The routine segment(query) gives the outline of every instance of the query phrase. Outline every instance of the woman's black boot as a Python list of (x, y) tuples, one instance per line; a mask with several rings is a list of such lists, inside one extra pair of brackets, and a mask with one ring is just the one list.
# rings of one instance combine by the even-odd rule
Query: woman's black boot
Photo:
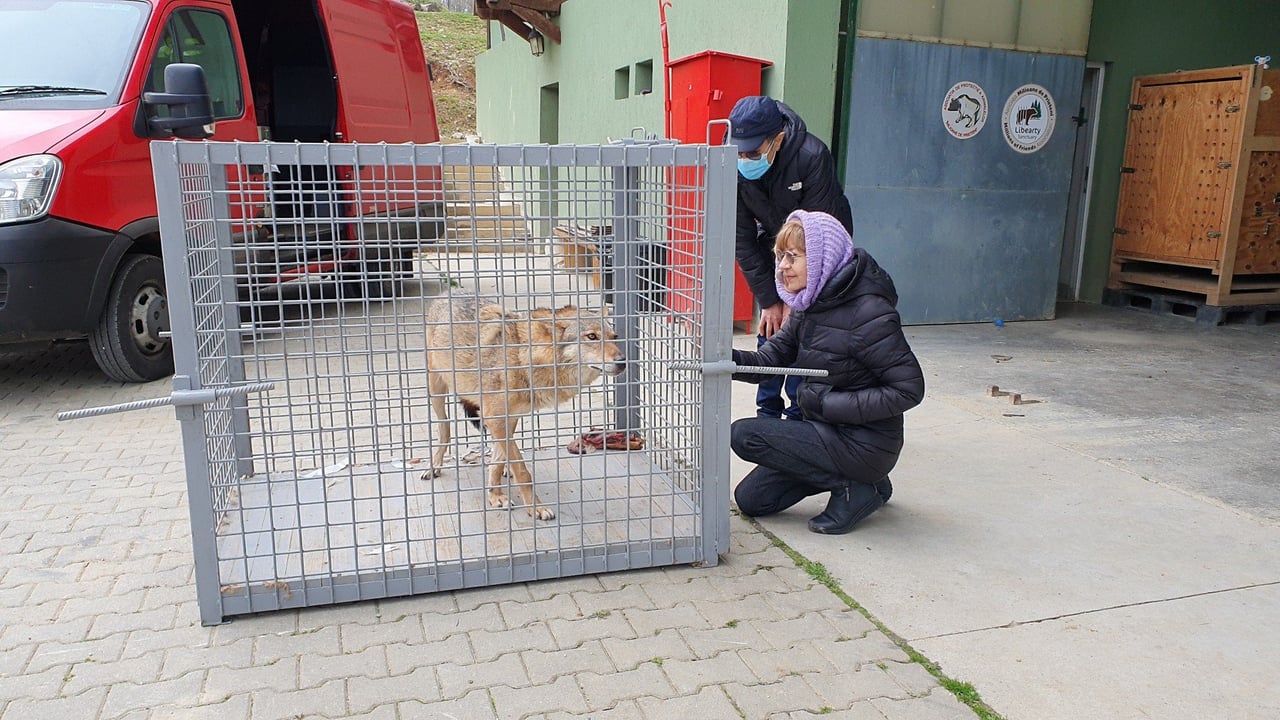
[(874, 486), (868, 484), (853, 482), (843, 488), (832, 491), (831, 497), (824, 512), (810, 519), (808, 525), (810, 531), (822, 534), (844, 534), (852, 530), (855, 525), (882, 506), (884, 502)]
[(883, 480), (877, 482), (874, 486), (877, 492), (880, 496), (883, 502), (887, 504), (891, 497), (893, 492), (893, 487), (889, 477), (886, 476)]

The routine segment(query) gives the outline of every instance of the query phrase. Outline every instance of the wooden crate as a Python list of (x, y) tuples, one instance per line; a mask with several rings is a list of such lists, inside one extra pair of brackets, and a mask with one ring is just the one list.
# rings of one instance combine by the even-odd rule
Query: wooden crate
[(1132, 87), (1127, 136), (1118, 202), (1109, 288), (1148, 286), (1201, 294), (1210, 306), (1280, 303), (1280, 70), (1265, 70), (1256, 64), (1137, 77)]
[(596, 288), (600, 288), (602, 284), (602, 259), (600, 243), (601, 237), (612, 232), (611, 227), (599, 226), (584, 227), (580, 226), (571, 227), (562, 225), (554, 227), (556, 259), (554, 264), (558, 268), (579, 273), (589, 273)]

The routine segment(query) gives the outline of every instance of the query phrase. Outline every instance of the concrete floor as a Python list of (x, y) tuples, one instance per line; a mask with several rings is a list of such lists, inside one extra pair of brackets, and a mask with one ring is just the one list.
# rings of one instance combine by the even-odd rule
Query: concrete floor
[[(826, 566), (851, 596), (955, 679), (972, 682), (987, 703), (1009, 720), (1244, 718), (1280, 718), (1280, 623), (1280, 367), (1280, 325), (1205, 327), (1181, 318), (1089, 305), (1065, 305), (1054, 322), (908, 327), (908, 336), (926, 371), (927, 400), (907, 415), (907, 442), (894, 478), (894, 500), (846, 537), (809, 534), (804, 523), (826, 503), (823, 495), (761, 523), (805, 556)], [(735, 383), (734, 416), (753, 414), (754, 387)], [(986, 393), (991, 385), (1023, 395), (1024, 405)], [(734, 458), (735, 483), (750, 467)], [(737, 347), (749, 348), (754, 338), (736, 336)]]

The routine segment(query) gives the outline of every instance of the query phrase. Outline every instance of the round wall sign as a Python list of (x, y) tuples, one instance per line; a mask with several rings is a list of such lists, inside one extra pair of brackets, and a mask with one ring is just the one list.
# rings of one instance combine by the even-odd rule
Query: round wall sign
[(1026, 84), (1014, 91), (1009, 97), (1005, 104), (1002, 116), (1003, 135), (1010, 147), (1021, 153), (1032, 153), (1037, 151), (1047, 143), (1053, 133), (1056, 117), (1056, 110), (1053, 98), (1045, 88), (1035, 84)]
[(962, 140), (973, 137), (983, 128), (989, 113), (989, 106), (985, 93), (981, 87), (975, 83), (967, 81), (961, 81), (952, 86), (945, 96), (942, 106), (942, 115), (945, 127), (952, 136)]

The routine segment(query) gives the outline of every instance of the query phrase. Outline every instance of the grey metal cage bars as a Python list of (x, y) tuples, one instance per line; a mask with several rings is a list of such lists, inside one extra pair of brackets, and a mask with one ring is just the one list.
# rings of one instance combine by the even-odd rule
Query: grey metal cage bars
[[(240, 614), (669, 564), (714, 563), (728, 545), (728, 375), (719, 371), (730, 359), (735, 161), (731, 148), (628, 140), (599, 146), (369, 145), (173, 142), (152, 145), (176, 366), (175, 391), (203, 402), (179, 404), (201, 620), (210, 625)], [(502, 466), (507, 446), (472, 428), (453, 395), (472, 375), (518, 385), (522, 362), (533, 378), (544, 312), (550, 308), (566, 320), (545, 345), (573, 367), (541, 389), (566, 399), (521, 413), (515, 392), (502, 412), (489, 397), (477, 420), (489, 431), (513, 420), (512, 450), (523, 454), (537, 497), (557, 517), (537, 520), (517, 491), (515, 463)], [(453, 442), (445, 446), (432, 408), (427, 355), (445, 345), (454, 366), (443, 371)], [(622, 373), (597, 379), (602, 352), (620, 353)], [(505, 323), (499, 340), (480, 341), (496, 317)], [(508, 501), (485, 490), (495, 476)], [(490, 320), (458, 310), (469, 302)], [(431, 462), (440, 447), (449, 459)]]

